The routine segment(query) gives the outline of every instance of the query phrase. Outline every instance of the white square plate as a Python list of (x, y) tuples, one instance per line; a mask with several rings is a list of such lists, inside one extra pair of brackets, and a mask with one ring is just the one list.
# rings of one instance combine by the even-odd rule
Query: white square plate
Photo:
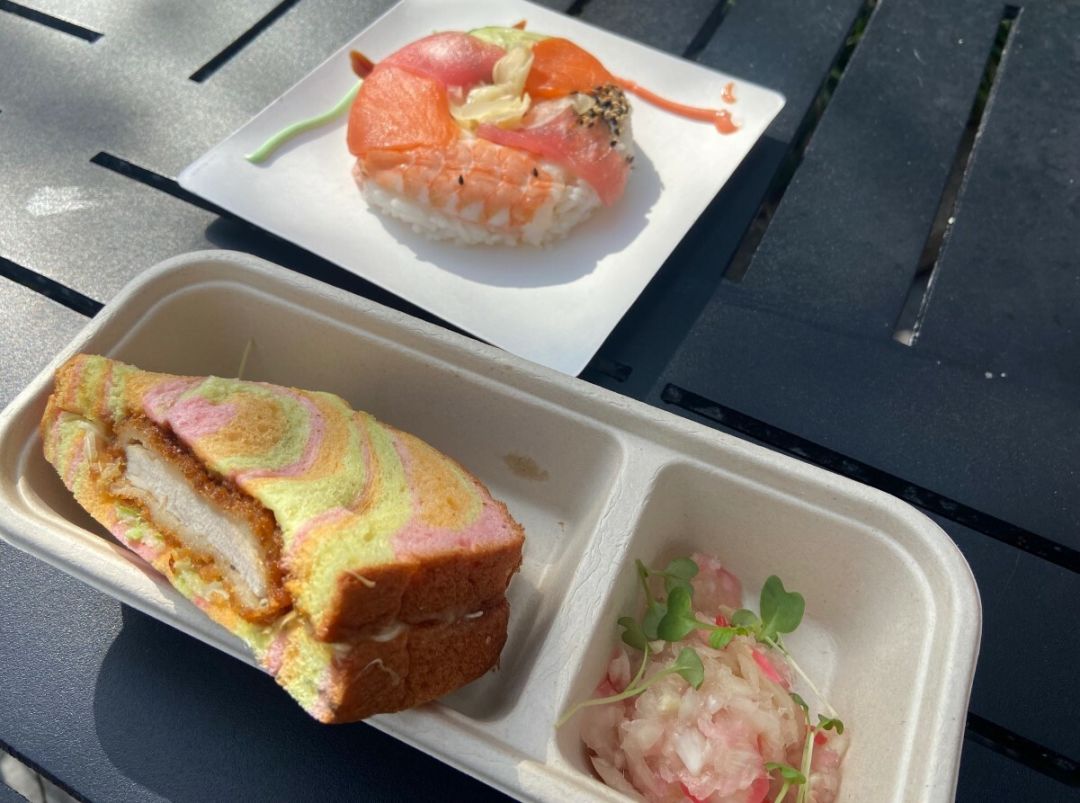
[[(181, 172), (178, 182), (186, 189), (381, 286), (482, 339), (522, 357), (572, 375), (578, 374), (783, 106), (784, 98), (775, 92), (674, 57), (522, 0), (404, 0), (232, 135)], [(368, 209), (351, 175), (352, 158), (345, 145), (346, 118), (297, 138), (262, 165), (249, 164), (243, 157), (284, 126), (332, 107), (355, 83), (347, 54), (354, 48), (377, 61), (406, 44), (436, 30), (466, 30), (487, 25), (508, 25), (526, 18), (530, 30), (568, 37), (593, 53), (615, 74), (636, 80), (656, 92), (688, 104), (718, 107), (726, 84), (734, 80), (737, 102), (729, 107), (740, 130), (723, 137), (712, 126), (671, 115), (632, 97), (634, 134), (638, 153), (625, 196), (613, 207), (600, 210), (564, 240), (548, 248), (464, 247), (432, 241)]]

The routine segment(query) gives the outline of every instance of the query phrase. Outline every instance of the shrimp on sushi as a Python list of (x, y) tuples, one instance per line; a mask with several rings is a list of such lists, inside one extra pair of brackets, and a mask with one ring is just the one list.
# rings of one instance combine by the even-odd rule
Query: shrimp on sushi
[(633, 161), (631, 110), (623, 90), (597, 59), (569, 41), (512, 28), (487, 28), (467, 33), (444, 31), (411, 43), (370, 68), (349, 111), (347, 144), (356, 161), (353, 174), (365, 199), (373, 208), (402, 220), (429, 237), (466, 244), (543, 245), (559, 239), (601, 207), (614, 205), (624, 192)]

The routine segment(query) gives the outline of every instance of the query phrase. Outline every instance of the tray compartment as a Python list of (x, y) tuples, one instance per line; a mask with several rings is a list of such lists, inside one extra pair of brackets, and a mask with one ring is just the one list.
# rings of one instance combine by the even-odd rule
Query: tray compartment
[[(243, 378), (333, 392), (390, 424), (417, 435), (454, 458), (479, 477), (525, 527), (526, 544), (522, 568), (510, 584), (509, 597), (513, 613), (501, 667), (443, 702), (480, 720), (497, 716), (515, 701), (584, 546), (594, 529), (622, 460), (620, 444), (605, 427), (570, 412), (513, 391), (481, 375), (459, 369), (364, 330), (239, 283), (212, 281), (194, 285), (156, 301), (112, 346), (102, 349), (110, 356), (149, 370), (182, 374), (235, 376), (248, 349)], [(43, 457), (28, 451), (24, 481), (53, 513), (107, 539), (108, 535), (73, 500)]]
[[(641, 596), (634, 569), (635, 558), (658, 568), (674, 557), (698, 551), (717, 556), (743, 583), (743, 605), (757, 611), (760, 587), (770, 574), (778, 574), (788, 589), (802, 592), (807, 603), (803, 624), (784, 642), (838, 712), (852, 734), (841, 793), (841, 800), (897, 800), (908, 768), (907, 761), (880, 763), (881, 755), (915, 755), (923, 732), (919, 726), (921, 691), (933, 672), (931, 650), (938, 612), (927, 576), (905, 551), (868, 523), (824, 509), (816, 488), (773, 488), (712, 467), (677, 460), (658, 473), (620, 566), (611, 595), (583, 639), (590, 646), (576, 667), (556, 715), (577, 701), (590, 697), (619, 638), (618, 616), (641, 614)], [(560, 766), (593, 776), (579, 734), (579, 720), (576, 716), (553, 737)], [(810, 690), (795, 683), (815, 714), (823, 709)]]

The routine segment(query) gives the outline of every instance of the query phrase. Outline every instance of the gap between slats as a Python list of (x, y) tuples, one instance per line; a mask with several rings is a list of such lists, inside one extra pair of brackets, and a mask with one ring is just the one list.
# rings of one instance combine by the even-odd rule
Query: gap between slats
[(52, 16), (32, 8), (7, 0), (0, 0), (0, 10), (80, 39), (92, 44), (101, 38), (103, 34), (63, 19)]
[(780, 203), (801, 162), (811, 139), (826, 109), (878, 6), (879, 0), (865, 0), (854, 19), (841, 47), (798, 128), (759, 206), (754, 218), (725, 270), (724, 279), (733, 282), (740, 282), (746, 274), (776, 210)]
[(216, 55), (190, 75), (189, 79), (198, 83), (205, 82), (209, 78), (288, 11), (300, 1), (298, 0), (283, 0), (265, 15)]
[(1005, 5), (961, 141), (951, 167), (931, 229), (922, 252), (905, 302), (894, 327), (893, 339), (905, 345), (914, 346), (918, 338), (932, 295), (938, 262), (946, 240), (953, 225), (959, 197), (963, 189), (964, 180), (982, 129), (983, 121), (989, 111), (1000, 66), (1008, 51), (1010, 39), (1021, 11), (1019, 6)]
[(89, 317), (96, 315), (103, 305), (99, 302), (75, 290), (20, 265), (0, 255), (0, 276), (38, 293), (76, 312)]
[(988, 748), (1071, 787), (1080, 787), (1080, 763), (1041, 745), (970, 711), (967, 717), (966, 737)]
[(687, 59), (695, 60), (708, 44), (719, 28), (724, 19), (736, 0), (718, 0), (715, 6), (703, 23), (695, 36), (683, 51), (682, 56)]
[(91, 163), (151, 187), (192, 205), (221, 216), (230, 216), (228, 212), (182, 188), (174, 179), (166, 177), (109, 153), (102, 151), (90, 158)]

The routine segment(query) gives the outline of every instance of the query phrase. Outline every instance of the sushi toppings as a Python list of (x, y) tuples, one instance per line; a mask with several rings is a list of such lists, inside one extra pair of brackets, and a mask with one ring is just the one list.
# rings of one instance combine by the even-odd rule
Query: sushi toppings
[(475, 85), (491, 81), (494, 67), (505, 55), (505, 49), (464, 33), (456, 32), (444, 32), (431, 35), (403, 47), (379, 63), (379, 67), (392, 65), (435, 80), (448, 88), (459, 88), (467, 92)]
[(576, 92), (583, 93), (603, 85), (617, 83), (617, 79), (607, 70), (597, 58), (569, 40), (558, 38), (549, 38), (535, 44), (533, 48), (534, 65), (526, 85), (526, 90), (533, 98), (548, 99), (564, 97)]
[(350, 112), (348, 131), (348, 148), (354, 155), (361, 156), (374, 149), (405, 150), (415, 148), (444, 148), (458, 137), (458, 129), (450, 114), (445, 87), (436, 80), (393, 65), (379, 65), (362, 85)]
[[(555, 726), (561, 727), (581, 711), (581, 734), (594, 768), (603, 781), (614, 788), (651, 801), (832, 803), (839, 789), (841, 760), (847, 745), (843, 722), (791, 656), (782, 639), (800, 625), (806, 604), (801, 594), (788, 591), (777, 576), (768, 577), (759, 596), (759, 614), (741, 607), (741, 583), (713, 557), (699, 554), (674, 559), (661, 571), (637, 562), (637, 579), (646, 602), (641, 616), (619, 618), (622, 640), (596, 689), (596, 696), (570, 707)], [(791, 688), (796, 677), (818, 697), (824, 712), (813, 722), (808, 704)]]
[[(446, 31), (423, 37), (374, 62), (355, 50), (348, 55), (352, 72), (361, 80), (332, 110), (286, 127), (246, 157), (251, 163), (263, 162), (291, 138), (337, 118), (348, 107), (347, 146), (356, 160), (352, 173), (367, 203), (430, 237), (467, 244), (544, 245), (562, 237), (602, 206), (613, 206), (624, 193), (634, 159), (629, 91), (672, 113), (707, 122), (726, 134), (736, 130), (728, 113), (677, 104), (613, 74), (595, 56), (568, 39), (527, 31), (521, 22), (513, 27), (485, 27), (468, 32)], [(468, 183), (477, 189), (468, 193), (446, 191), (451, 184), (458, 191)]]
[[(350, 111), (347, 139), (350, 152), (357, 158), (352, 174), (370, 207), (399, 219), (427, 236), (467, 244), (543, 245), (560, 238), (601, 206), (616, 204), (626, 187), (633, 150), (629, 103), (599, 62), (575, 45), (518, 28), (486, 28), (470, 33), (438, 33), (404, 47), (376, 64), (364, 81)], [(547, 72), (537, 73), (538, 57), (545, 60)], [(537, 92), (529, 84), (539, 80)]]
[[(587, 94), (575, 94), (575, 108), (578, 124), (592, 127), (598, 122), (605, 122), (617, 138), (620, 134), (621, 128), (629, 118), (631, 109), (624, 92), (615, 84), (606, 84), (597, 87)], [(619, 141), (613, 140), (610, 147), (616, 147)]]
[(450, 110), (453, 117), (461, 126), (473, 131), (478, 124), (485, 123), (508, 127), (518, 125), (530, 108), (530, 97), (523, 89), (533, 61), (532, 54), (527, 47), (517, 45), (510, 48), (495, 64), (492, 74), (492, 83), (474, 87), (461, 105), (452, 105)]

